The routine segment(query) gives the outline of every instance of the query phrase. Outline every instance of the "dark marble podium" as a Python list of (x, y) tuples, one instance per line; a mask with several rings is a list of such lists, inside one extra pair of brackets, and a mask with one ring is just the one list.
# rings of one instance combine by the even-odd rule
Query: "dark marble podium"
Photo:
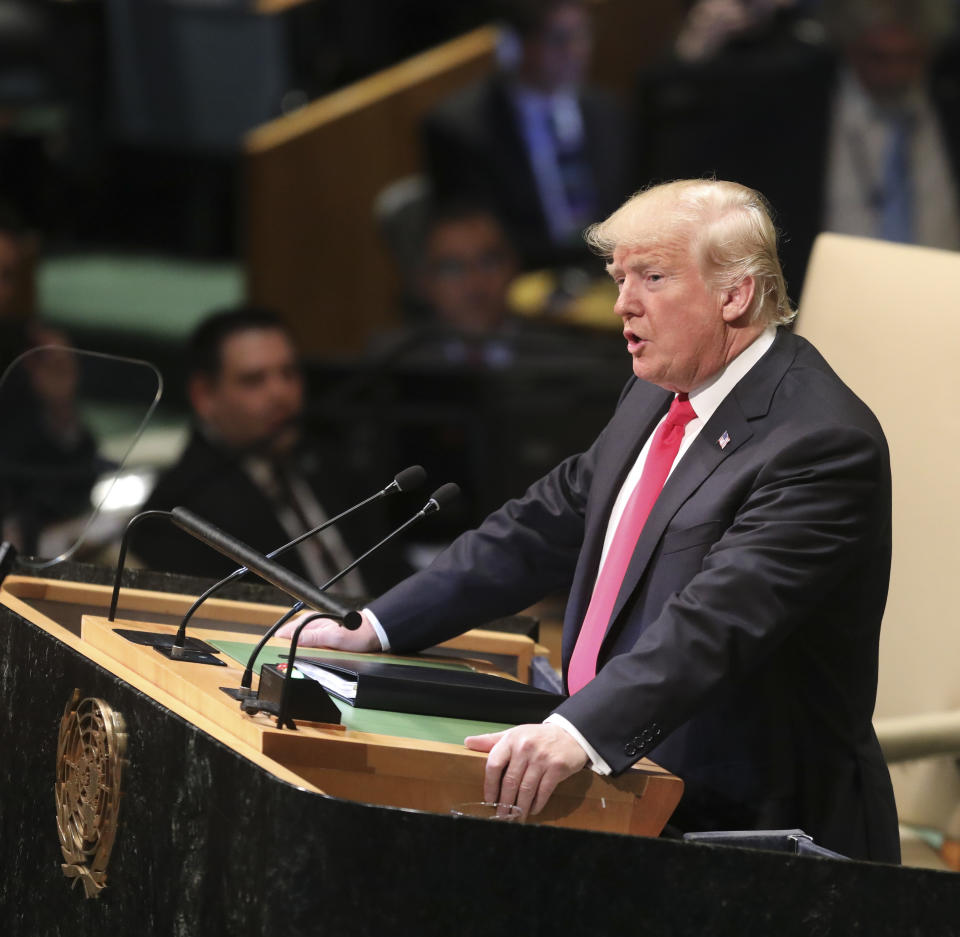
[[(532, 825), (514, 826), (353, 802), (304, 790), (275, 776), (11, 610), (0, 605), (0, 750), (3, 754), (0, 770), (0, 925), (4, 934), (44, 937), (54, 935), (471, 934), (839, 935), (843, 934), (950, 935), (960, 934), (960, 877), (943, 873)], [(74, 688), (107, 700), (125, 715), (129, 739), (119, 831), (109, 866), (108, 887), (93, 901), (64, 877), (53, 805), (57, 731), (65, 703)], [(151, 578), (145, 585), (182, 592), (183, 580)]]

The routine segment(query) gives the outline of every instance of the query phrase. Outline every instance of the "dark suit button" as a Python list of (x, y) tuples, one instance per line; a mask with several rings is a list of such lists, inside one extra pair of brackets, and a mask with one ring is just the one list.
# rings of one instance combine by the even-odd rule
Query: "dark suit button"
[(629, 757), (634, 757), (638, 755), (641, 749), (640, 744), (638, 739), (632, 739), (624, 746), (624, 753)]
[(657, 724), (652, 724), (649, 726), (644, 728), (640, 734), (639, 739), (644, 747), (650, 747), (655, 741), (662, 733), (661, 729)]

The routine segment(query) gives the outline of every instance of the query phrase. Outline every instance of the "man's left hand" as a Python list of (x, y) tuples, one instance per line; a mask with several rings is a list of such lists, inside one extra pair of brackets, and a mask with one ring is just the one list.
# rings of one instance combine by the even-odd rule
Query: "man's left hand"
[(518, 805), (524, 815), (540, 813), (558, 784), (585, 766), (587, 762), (587, 754), (573, 737), (562, 728), (549, 724), (518, 726), (502, 732), (467, 737), (464, 744), (469, 750), (489, 752), (485, 773), (484, 801)]

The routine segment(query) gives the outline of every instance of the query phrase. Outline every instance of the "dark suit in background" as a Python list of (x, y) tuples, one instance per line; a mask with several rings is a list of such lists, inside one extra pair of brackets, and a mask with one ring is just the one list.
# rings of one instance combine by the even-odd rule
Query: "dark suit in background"
[[(486, 205), (502, 219), (527, 268), (597, 260), (588, 253), (579, 237), (567, 244), (553, 244), (509, 79), (500, 73), (471, 85), (446, 100), (428, 116), (422, 131), (431, 180), (440, 200), (463, 198)], [(577, 96), (583, 123), (583, 143), (596, 197), (594, 219), (605, 216), (629, 196), (635, 187), (630, 159), (631, 145), (626, 114), (616, 98), (600, 89), (584, 87)]]
[[(206, 435), (194, 428), (185, 451), (175, 465), (162, 474), (143, 510), (168, 510), (181, 505), (265, 554), (294, 538), (279, 522), (276, 504), (243, 467), (240, 456), (211, 442)], [(142, 524), (136, 534), (131, 549), (150, 568), (218, 579), (233, 571), (237, 564), (173, 525), (156, 520)], [(375, 484), (364, 490), (358, 479), (339, 469), (334, 459), (324, 459), (317, 450), (302, 446), (293, 457), (293, 467), (330, 517), (376, 491)], [(350, 554), (355, 558), (382, 538), (390, 530), (382, 513), (373, 504), (337, 525)], [(372, 562), (362, 567), (363, 584), (371, 591), (389, 587), (410, 570), (396, 548), (383, 550)], [(276, 560), (300, 577), (311, 578), (295, 547)]]
[[(890, 562), (890, 487), (888, 455), (883, 433), (869, 410), (846, 388), (810, 344), (781, 329), (773, 346), (725, 399), (672, 473), (640, 537), (598, 659), (598, 676), (558, 708), (617, 773), (646, 755), (683, 778), (687, 788), (674, 822), (683, 830), (802, 827), (820, 843), (849, 856), (896, 862), (900, 852), (891, 784), (871, 723), (876, 688), (878, 639)], [(613, 501), (641, 447), (669, 405), (672, 393), (632, 379), (612, 420), (589, 451), (568, 460), (453, 544), (432, 567), (401, 584), (371, 605), (398, 653), (429, 646), (484, 621), (526, 607), (548, 592), (571, 586), (564, 630), (565, 671), (590, 597)]]

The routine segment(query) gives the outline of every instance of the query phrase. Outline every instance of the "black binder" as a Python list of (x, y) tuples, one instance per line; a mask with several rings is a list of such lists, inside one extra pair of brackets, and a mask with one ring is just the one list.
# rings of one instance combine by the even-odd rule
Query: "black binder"
[(540, 722), (562, 702), (566, 697), (508, 679), (474, 671), (454, 670), (349, 658), (297, 657), (297, 665), (308, 664), (341, 679), (357, 683), (354, 698), (323, 681), (323, 673), (318, 675), (326, 690), (332, 695), (355, 707), (515, 724)]

